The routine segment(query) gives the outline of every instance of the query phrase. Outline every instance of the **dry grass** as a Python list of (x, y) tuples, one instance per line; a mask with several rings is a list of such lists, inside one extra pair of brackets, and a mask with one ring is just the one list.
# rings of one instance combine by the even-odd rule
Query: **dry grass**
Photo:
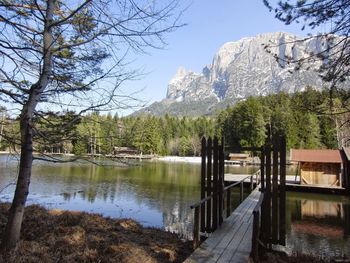
[[(174, 234), (151, 228), (144, 228), (135, 221), (128, 219), (117, 220), (103, 217), (99, 215), (80, 212), (72, 212), (56, 210), (49, 211), (42, 207), (33, 205), (26, 208), (25, 216), (22, 229), (21, 239), (16, 250), (7, 255), (0, 255), (0, 262), (43, 262), (47, 263), (54, 262), (133, 262), (141, 263), (146, 262), (182, 262), (192, 251), (190, 242), (183, 242)], [(0, 204), (0, 237), (6, 223), (9, 204)]]

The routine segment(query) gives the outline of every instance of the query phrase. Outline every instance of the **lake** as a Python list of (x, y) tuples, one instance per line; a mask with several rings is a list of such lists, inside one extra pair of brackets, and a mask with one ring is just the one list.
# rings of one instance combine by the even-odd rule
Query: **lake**
[[(190, 205), (198, 201), (200, 196), (200, 164), (161, 162), (152, 161), (146, 162), (137, 162), (135, 166), (129, 167), (116, 167), (112, 161), (105, 166), (83, 163), (73, 163), (55, 164), (37, 161), (33, 165), (33, 174), (27, 204), (41, 204), (48, 208), (52, 208), (92, 212), (115, 218), (133, 218), (145, 226), (157, 227), (176, 233), (185, 238), (191, 238), (193, 217)], [(297, 251), (307, 253), (313, 253), (325, 257), (329, 256), (350, 255), (350, 197), (294, 193), (287, 193), (287, 245), (286, 250), (290, 252)], [(11, 202), (14, 186), (12, 185), (3, 190), (5, 186), (14, 181), (17, 175), (17, 161), (6, 155), (0, 155), (0, 200)], [(252, 173), (259, 168), (248, 166), (244, 167), (230, 166), (225, 168), (225, 172), (236, 173)], [(234, 205), (238, 205), (238, 193), (234, 193), (236, 196)]]
[[(177, 233), (187, 238), (191, 237), (193, 216), (190, 205), (198, 201), (200, 194), (200, 164), (161, 162), (138, 162), (136, 166), (128, 167), (121, 167), (113, 166), (113, 161), (106, 166), (100, 166), (84, 163), (71, 163), (57, 164), (34, 161), (33, 172), (27, 204), (41, 204), (48, 208), (54, 208), (92, 212), (115, 218), (133, 218), (145, 226), (162, 228)], [(0, 189), (16, 178), (17, 174), (17, 161), (5, 155), (0, 155)], [(11, 202), (15, 186), (10, 186), (0, 193), (0, 200)], [(257, 169), (252, 167), (230, 167), (230, 172), (239, 172), (250, 173)]]

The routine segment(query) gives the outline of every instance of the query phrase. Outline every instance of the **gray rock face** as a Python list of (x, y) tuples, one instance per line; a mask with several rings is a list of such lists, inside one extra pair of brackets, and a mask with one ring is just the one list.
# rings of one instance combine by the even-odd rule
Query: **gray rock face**
[[(167, 96), (165, 100), (149, 107), (148, 112), (152, 113), (152, 108), (157, 112), (161, 112), (165, 113), (171, 103), (176, 103), (171, 106), (173, 115), (177, 104), (179, 107), (179, 115), (195, 115), (188, 111), (184, 113), (181, 105), (187, 105), (191, 102), (201, 102), (206, 103), (210, 101), (204, 114), (220, 105), (225, 105), (251, 96), (266, 95), (276, 93), (282, 91), (290, 93), (304, 90), (307, 86), (311, 86), (321, 90), (323, 83), (316, 70), (321, 65), (322, 61), (314, 61), (307, 69), (303, 67), (297, 71), (294, 70), (296, 64), (288, 64), (286, 60), (289, 58), (296, 60), (307, 57), (310, 52), (315, 53), (325, 49), (327, 44), (324, 39), (312, 38), (306, 41), (299, 41), (297, 36), (286, 33), (278, 32), (274, 33), (261, 34), (255, 37), (241, 39), (241, 40), (224, 44), (215, 55), (211, 64), (204, 67), (201, 73), (187, 71), (181, 67), (170, 81), (168, 85)], [(264, 48), (267, 44), (269, 52)], [(163, 103), (165, 108), (161, 109)]]
[[(265, 95), (281, 91), (292, 92), (301, 91), (308, 85), (320, 88), (322, 87), (322, 82), (314, 68), (319, 66), (319, 62), (315, 62), (311, 69), (305, 70), (294, 71), (295, 64), (289, 65), (286, 61), (287, 58), (299, 59), (307, 56), (307, 52), (311, 51), (316, 52), (321, 50), (325, 44), (323, 40), (317, 39), (313, 39), (303, 42), (297, 42), (298, 38), (291, 34), (278, 32), (278, 33), (263, 34), (250, 38), (244, 38), (235, 42), (229, 42), (223, 45), (215, 55), (211, 65), (205, 66), (202, 73), (187, 72), (181, 67), (177, 73), (169, 83), (168, 88), (167, 98), (179, 101), (188, 100), (201, 100), (210, 97), (216, 97), (218, 101), (226, 99), (241, 99), (253, 95)], [(270, 54), (264, 48), (267, 44)], [(278, 55), (277, 60), (272, 54)]]

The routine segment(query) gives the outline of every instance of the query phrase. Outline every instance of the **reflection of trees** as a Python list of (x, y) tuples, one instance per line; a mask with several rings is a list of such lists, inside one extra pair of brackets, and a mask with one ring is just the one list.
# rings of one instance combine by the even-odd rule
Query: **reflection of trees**
[[(65, 201), (71, 201), (78, 197), (88, 202), (93, 203), (99, 199), (113, 203), (121, 196), (128, 196), (139, 204), (143, 204), (150, 208), (163, 212), (163, 223), (165, 228), (170, 231), (185, 235), (191, 232), (192, 212), (189, 207), (191, 203), (199, 200), (199, 182), (200, 166), (187, 164), (148, 163), (144, 165), (126, 168), (90, 165), (79, 165), (75, 164), (63, 165), (38, 166), (35, 172), (36, 183), (45, 182), (45, 194), (54, 195), (60, 194)], [(40, 192), (42, 189), (37, 190), (33, 189), (33, 192)]]
[(173, 232), (178, 234), (183, 237), (187, 239), (192, 239), (193, 215), (192, 211), (189, 208), (188, 204), (181, 202), (176, 202), (171, 208), (168, 203), (165, 207), (162, 207), (163, 213), (163, 223), (166, 231)]

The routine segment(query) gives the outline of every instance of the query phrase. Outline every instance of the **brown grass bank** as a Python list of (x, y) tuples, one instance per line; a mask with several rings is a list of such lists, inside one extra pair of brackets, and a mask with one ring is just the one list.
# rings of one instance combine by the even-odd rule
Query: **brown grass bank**
[[(179, 239), (177, 235), (157, 229), (151, 228), (145, 228), (133, 220), (127, 219), (117, 219), (105, 218), (97, 214), (92, 214), (80, 212), (74, 212), (54, 210), (48, 210), (42, 207), (35, 205), (31, 205), (26, 208), (25, 216), (22, 229), (21, 240), (16, 250), (7, 255), (0, 255), (0, 262), (43, 262), (47, 263), (56, 262), (133, 262), (141, 263), (146, 262), (181, 262), (192, 253), (191, 242), (184, 242)], [(9, 206), (9, 204), (0, 204), (0, 237), (6, 223)]]

